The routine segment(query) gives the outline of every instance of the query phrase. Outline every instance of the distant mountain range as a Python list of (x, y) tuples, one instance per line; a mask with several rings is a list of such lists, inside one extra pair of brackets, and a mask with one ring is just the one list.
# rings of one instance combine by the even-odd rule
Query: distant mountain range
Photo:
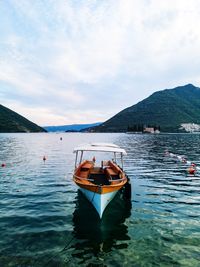
[(43, 128), (47, 130), (49, 132), (67, 132), (65, 131), (73, 132), (80, 131), (84, 130), (88, 128), (97, 126), (101, 124), (101, 122), (97, 122), (99, 123), (85, 124), (74, 124), (70, 125), (54, 126), (44, 126)]
[(0, 105), (0, 132), (46, 132), (46, 130), (32, 122), (15, 112), (2, 105)]
[(108, 120), (103, 123), (83, 124), (77, 124), (58, 126), (46, 126), (42, 128), (13, 111), (0, 104), (0, 132), (43, 132), (47, 131), (54, 132), (76, 131), (95, 132), (125, 132), (129, 129), (143, 129), (143, 127), (153, 127), (161, 130), (161, 132), (175, 132), (196, 131), (200, 131), (200, 88), (188, 83), (187, 85), (177, 87), (173, 89), (167, 89), (153, 93), (151, 96), (136, 104), (123, 110)]
[(184, 86), (180, 86), (173, 89), (167, 89), (153, 93), (152, 95), (140, 102), (134, 105), (123, 110), (105, 122), (98, 126), (91, 128), (90, 131), (95, 132), (126, 132), (128, 128), (130, 128), (136, 125), (150, 125), (159, 126), (162, 132), (181, 132), (185, 130), (180, 128), (182, 124), (200, 124), (200, 88), (196, 87), (192, 84), (188, 84)]

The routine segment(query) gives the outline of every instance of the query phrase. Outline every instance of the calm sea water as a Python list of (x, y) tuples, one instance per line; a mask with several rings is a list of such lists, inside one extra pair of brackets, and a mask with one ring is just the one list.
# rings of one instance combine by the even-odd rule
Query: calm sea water
[[(200, 165), (200, 135), (196, 134), (137, 135), (131, 134), (48, 134), (0, 134), (0, 164), (6, 163), (6, 167), (0, 167), (0, 266), (18, 266), (22, 267), (33, 266), (133, 266), (181, 266), (190, 267), (200, 266), (200, 175), (190, 176), (186, 174), (186, 166), (172, 158), (163, 155), (166, 148), (174, 153), (187, 155), (188, 159)], [(105, 212), (101, 222), (94, 209), (82, 195), (72, 181), (72, 173), (74, 166), (74, 160), (73, 147), (86, 142), (111, 142), (119, 145), (126, 149), (128, 153), (125, 159), (125, 169), (131, 181), (132, 187), (132, 201), (125, 201), (120, 194), (110, 203)], [(48, 158), (44, 164), (42, 159), (44, 155)]]

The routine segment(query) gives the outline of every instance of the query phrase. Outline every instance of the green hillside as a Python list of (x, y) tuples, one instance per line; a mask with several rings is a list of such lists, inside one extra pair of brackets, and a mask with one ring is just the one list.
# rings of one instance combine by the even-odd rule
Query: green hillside
[(2, 105), (0, 105), (0, 130), (1, 134), (3, 132), (47, 132), (44, 129), (28, 120), (22, 116), (11, 110)]
[(105, 122), (99, 126), (93, 128), (94, 131), (101, 132), (123, 132), (127, 131), (127, 128), (137, 124), (150, 125), (155, 125), (160, 126), (162, 132), (180, 132), (180, 125), (183, 123), (193, 123), (200, 124), (200, 88), (196, 87), (191, 84), (187, 84), (189, 85), (182, 86), (172, 89), (167, 89), (153, 93), (152, 95), (140, 102), (134, 105), (123, 110), (110, 119)]

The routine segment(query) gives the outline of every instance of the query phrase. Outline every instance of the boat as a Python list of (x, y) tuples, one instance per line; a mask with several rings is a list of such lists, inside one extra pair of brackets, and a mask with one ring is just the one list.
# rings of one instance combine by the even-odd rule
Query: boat
[[(126, 155), (126, 151), (118, 146), (114, 144), (106, 143), (92, 143), (90, 144), (83, 144), (78, 147), (74, 148), (74, 153), (76, 153), (74, 174), (73, 179), (76, 184), (80, 190), (91, 203), (94, 207), (98, 213), (101, 219), (104, 211), (113, 198), (114, 198), (119, 190), (124, 187), (128, 180), (127, 176), (123, 170), (123, 156)], [(103, 155), (111, 154), (114, 158), (103, 160), (99, 155), (104, 151)], [(85, 153), (88, 152), (94, 156), (89, 159), (84, 159)], [(100, 157), (98, 159), (99, 163), (96, 162), (96, 156)]]

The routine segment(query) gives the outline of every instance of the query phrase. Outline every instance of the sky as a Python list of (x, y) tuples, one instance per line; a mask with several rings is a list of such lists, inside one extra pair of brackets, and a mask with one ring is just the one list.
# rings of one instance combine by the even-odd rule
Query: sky
[(105, 121), (123, 109), (133, 105), (157, 91), (191, 83), (200, 86), (200, 1), (193, 0), (65, 0), (0, 0), (0, 103), (22, 115), (41, 126), (101, 122)]

